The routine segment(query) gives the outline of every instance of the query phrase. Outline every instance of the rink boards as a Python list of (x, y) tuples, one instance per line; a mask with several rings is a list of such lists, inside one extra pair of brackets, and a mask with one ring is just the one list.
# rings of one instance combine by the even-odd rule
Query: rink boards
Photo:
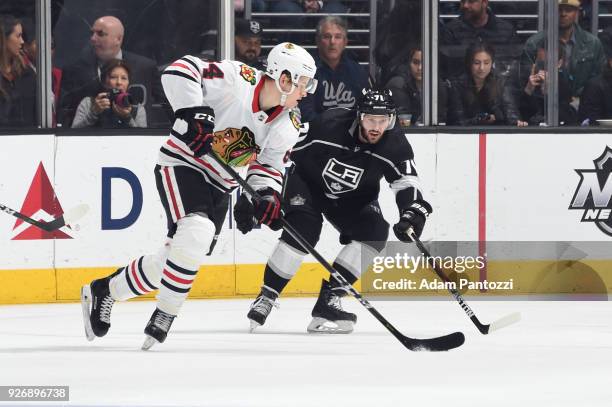
[[(155, 186), (153, 172), (158, 150), (164, 136), (84, 136), (20, 135), (3, 137), (0, 161), (0, 203), (38, 218), (47, 219), (81, 203), (89, 204), (90, 212), (71, 229), (65, 228), (55, 236), (46, 236), (6, 214), (0, 213), (0, 303), (72, 301), (77, 299), (80, 286), (94, 277), (105, 275), (136, 257), (155, 250), (165, 241), (165, 219)], [(407, 134), (414, 149), (423, 187), (434, 208), (423, 235), (423, 240), (446, 241), (537, 241), (612, 242), (609, 213), (612, 178), (605, 177), (612, 167), (612, 137), (608, 134), (437, 134)], [(194, 297), (252, 296), (258, 292), (265, 263), (279, 235), (266, 229), (256, 230), (245, 236), (236, 230), (230, 213), (213, 254), (207, 258), (190, 295)], [(568, 262), (555, 249), (547, 251), (516, 250), (490, 257), (485, 269), (470, 275), (471, 280), (516, 278), (514, 288), (502, 294), (528, 294), (547, 280), (545, 293), (572, 291), (572, 287), (555, 283), (564, 272), (597, 277), (606, 292), (612, 291), (611, 252), (585, 256), (579, 261)], [(317, 291), (325, 271), (309, 257), (287, 290), (287, 294), (311, 294)], [(333, 259), (339, 248), (338, 234), (326, 223), (317, 247), (326, 258)], [(394, 197), (383, 182), (380, 202), (387, 219), (392, 225), (397, 219)], [(443, 289), (414, 290), (415, 294), (446, 295)], [(586, 194), (582, 208), (568, 209), (579, 194)], [(482, 290), (468, 290), (469, 294), (479, 294)], [(583, 216), (594, 218), (582, 222)]]

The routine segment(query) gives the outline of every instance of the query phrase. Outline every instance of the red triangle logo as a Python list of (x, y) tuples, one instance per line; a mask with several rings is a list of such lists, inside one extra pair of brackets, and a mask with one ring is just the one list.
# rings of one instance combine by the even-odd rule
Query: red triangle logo
[[(50, 218), (42, 219), (40, 214), (46, 214), (53, 218), (61, 216), (64, 212), (51, 184), (42, 162), (40, 162), (20, 211), (23, 214), (36, 220), (50, 221)], [(73, 238), (60, 230), (49, 232), (40, 229), (35, 226), (31, 225), (16, 236), (11, 240), (32, 240), (55, 239), (71, 239)], [(15, 230), (25, 223), (22, 219), (17, 219), (13, 228)]]

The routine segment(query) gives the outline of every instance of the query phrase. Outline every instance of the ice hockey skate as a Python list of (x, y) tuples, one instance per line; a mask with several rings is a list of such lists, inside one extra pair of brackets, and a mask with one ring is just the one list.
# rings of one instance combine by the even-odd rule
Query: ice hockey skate
[(89, 341), (93, 341), (96, 337), (101, 337), (107, 334), (110, 327), (110, 319), (112, 307), (115, 301), (110, 295), (109, 286), (110, 277), (94, 280), (88, 285), (83, 286), (81, 290), (81, 301), (85, 332), (86, 336)]
[(254, 332), (254, 329), (264, 324), (273, 307), (280, 307), (276, 301), (278, 294), (271, 290), (263, 286), (256, 300), (252, 304), (247, 316), (250, 321), (250, 332)]
[(169, 330), (176, 316), (167, 313), (157, 308), (156, 308), (143, 332), (147, 335), (147, 336), (142, 346), (142, 350), (149, 350), (155, 343), (163, 343), (167, 336)]
[(329, 281), (323, 280), (319, 296), (311, 314), (313, 318), (306, 330), (311, 333), (347, 334), (352, 332), (357, 318), (355, 314), (343, 310), (341, 303), (341, 297), (345, 295), (345, 291), (340, 289), (332, 290)]

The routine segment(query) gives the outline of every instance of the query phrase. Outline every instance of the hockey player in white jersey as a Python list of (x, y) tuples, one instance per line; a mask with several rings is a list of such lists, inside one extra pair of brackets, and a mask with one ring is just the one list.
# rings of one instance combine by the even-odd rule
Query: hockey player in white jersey
[(157, 187), (167, 216), (168, 232), (166, 244), (155, 254), (139, 257), (106, 278), (95, 280), (82, 288), (81, 298), (86, 334), (89, 340), (103, 336), (108, 332), (112, 307), (115, 301), (123, 301), (159, 289), (156, 308), (145, 328), (146, 338), (142, 348), (146, 350), (156, 343), (164, 342), (172, 323), (188, 294), (201, 264), (223, 223), (228, 207), (228, 194), (239, 185), (209, 154), (215, 154), (232, 167), (248, 166), (246, 180), (264, 199), (253, 203), (253, 215), (257, 222), (276, 230), (280, 228), (280, 193), (282, 189), (283, 173), (291, 149), (297, 140), (299, 132), (299, 113), (295, 108), (299, 100), (316, 89), (315, 61), (304, 49), (291, 43), (281, 43), (269, 52), (266, 73), (235, 61), (205, 62), (196, 57), (186, 56), (169, 65), (162, 75), (163, 88), (176, 116), (170, 136), (161, 148), (155, 173)]

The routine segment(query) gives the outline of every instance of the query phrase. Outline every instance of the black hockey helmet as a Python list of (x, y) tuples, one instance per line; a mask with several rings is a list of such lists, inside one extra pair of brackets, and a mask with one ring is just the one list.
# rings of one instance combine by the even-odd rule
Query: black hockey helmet
[(357, 106), (357, 111), (359, 120), (363, 120), (363, 115), (367, 114), (376, 115), (390, 115), (390, 121), (387, 130), (389, 130), (393, 128), (395, 124), (397, 114), (397, 110), (393, 100), (391, 91), (386, 89), (380, 90), (368, 88), (364, 88), (362, 91), (362, 96)]

